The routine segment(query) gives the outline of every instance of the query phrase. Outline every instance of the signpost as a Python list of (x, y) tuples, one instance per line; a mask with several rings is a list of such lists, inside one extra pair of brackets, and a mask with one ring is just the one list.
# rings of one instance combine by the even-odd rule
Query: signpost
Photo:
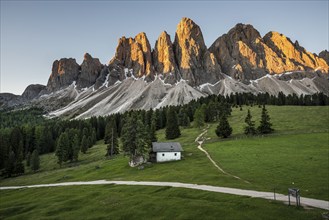
[(289, 206), (290, 204), (290, 196), (295, 197), (296, 199), (296, 205), (297, 207), (300, 206), (300, 190), (296, 188), (288, 188), (288, 192)]

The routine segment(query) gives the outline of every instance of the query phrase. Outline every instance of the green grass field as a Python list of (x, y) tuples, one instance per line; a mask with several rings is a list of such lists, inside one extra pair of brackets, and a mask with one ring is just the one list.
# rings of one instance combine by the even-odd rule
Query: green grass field
[(251, 219), (255, 220), (260, 219), (305, 219), (309, 220), (321, 218), (322, 211), (317, 209), (307, 210), (302, 208), (290, 207), (277, 202), (245, 197), (241, 197), (217, 193), (213, 193), (196, 190), (183, 189), (167, 187), (121, 186), (107, 185), (105, 186), (53, 187), (55, 188), (25, 189), (1, 192), (0, 205), (0, 219)]
[[(303, 196), (320, 199), (329, 200), (328, 178), (329, 158), (328, 140), (329, 124), (329, 107), (273, 106), (267, 106), (275, 130), (273, 134), (265, 136), (248, 137), (243, 134), (244, 120), (248, 107), (243, 105), (243, 112), (235, 107), (229, 120), (234, 132), (231, 137), (225, 140), (219, 139), (214, 132), (217, 124), (211, 124), (209, 129), (204, 147), (218, 164), (228, 172), (249, 181), (249, 184), (219, 172), (206, 157), (203, 152), (199, 151), (194, 140), (203, 131), (196, 128), (181, 129), (182, 136), (175, 140), (181, 143), (184, 149), (183, 161), (147, 165), (144, 170), (128, 167), (128, 158), (120, 155), (113, 159), (106, 159), (104, 155), (106, 147), (101, 140), (96, 145), (89, 149), (87, 155), (80, 154), (79, 162), (65, 165), (59, 168), (54, 154), (41, 155), (41, 170), (35, 174), (29, 171), (25, 175), (13, 178), (4, 179), (0, 181), (0, 186), (63, 182), (70, 181), (93, 180), (105, 179), (112, 180), (169, 181), (191, 183), (214, 185), (265, 191), (272, 191), (275, 187), (277, 192), (286, 193), (288, 187), (299, 187)], [(178, 217), (187, 219), (191, 216), (205, 216), (205, 213), (210, 213), (210, 219), (220, 215), (220, 210), (227, 219), (234, 219), (236, 214), (237, 218), (256, 219), (272, 219), (263, 215), (261, 209), (266, 213), (273, 213), (274, 219), (318, 219), (319, 210), (311, 211), (288, 209), (284, 205), (261, 200), (226, 195), (222, 194), (183, 189), (168, 189), (164, 187), (146, 187), (140, 192), (133, 187), (87, 187), (83, 186), (79, 195), (79, 186), (76, 191), (72, 189), (72, 207), (75, 200), (79, 205), (87, 203), (86, 210), (93, 210), (94, 204), (89, 205), (88, 200), (90, 193), (97, 192), (107, 189), (109, 193), (115, 194), (122, 203), (117, 205), (118, 211), (114, 211), (110, 208), (99, 212), (100, 218), (109, 212), (118, 213), (122, 211), (121, 218), (129, 218), (129, 211), (125, 217), (125, 205), (131, 205), (134, 201), (142, 206), (155, 203), (162, 196), (168, 197), (174, 194), (183, 195), (200, 195), (202, 199), (186, 197), (185, 199), (178, 196), (175, 207), (171, 207), (167, 200), (159, 203), (168, 208), (162, 215), (166, 219), (172, 217), (170, 212), (174, 212)], [(64, 201), (60, 203), (61, 198), (67, 198), (68, 191), (65, 187), (53, 189), (35, 189), (8, 191), (1, 191), (1, 214), (0, 218), (12, 216), (16, 209), (23, 209), (19, 213), (24, 217), (32, 215), (26, 208), (24, 204), (16, 208), (15, 203), (21, 204), (19, 197), (33, 196), (29, 205), (33, 206), (37, 213), (48, 218), (47, 213), (51, 210), (41, 205), (52, 202), (46, 198), (39, 201), (35, 195), (46, 190), (50, 198), (57, 201), (58, 209), (64, 209), (64, 214), (51, 214), (57, 218), (65, 218), (66, 214), (70, 213), (74, 216), (84, 216), (84, 211), (65, 210), (67, 205)], [(261, 109), (256, 106), (249, 109), (257, 125), (260, 117)], [(137, 216), (149, 215), (154, 218), (159, 210), (155, 209), (148, 213), (136, 209)], [(157, 134), (159, 141), (165, 141), (164, 130), (159, 130)], [(208, 205), (200, 211), (193, 209), (197, 203)], [(237, 214), (235, 210), (239, 211), (237, 204), (246, 207), (245, 213)], [(99, 200), (103, 201), (108, 193), (104, 193)], [(138, 200), (139, 196), (153, 202)], [(127, 189), (127, 194), (122, 193), (123, 189)], [(148, 190), (157, 192), (148, 194)], [(251, 211), (252, 207), (256, 207), (256, 211)], [(175, 211), (177, 204), (180, 211)], [(78, 202), (80, 196), (83, 202)], [(185, 205), (191, 202), (191, 206)]]

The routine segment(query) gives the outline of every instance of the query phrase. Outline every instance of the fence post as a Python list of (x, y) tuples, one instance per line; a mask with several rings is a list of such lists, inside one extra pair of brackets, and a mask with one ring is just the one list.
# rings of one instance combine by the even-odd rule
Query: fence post
[(276, 200), (276, 192), (275, 191), (276, 189), (274, 187), (274, 200)]

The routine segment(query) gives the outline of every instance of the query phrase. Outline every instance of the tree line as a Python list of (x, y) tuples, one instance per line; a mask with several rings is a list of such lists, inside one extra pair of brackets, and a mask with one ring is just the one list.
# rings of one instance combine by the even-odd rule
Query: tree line
[[(243, 105), (263, 105), (267, 104), (278, 105), (328, 105), (329, 98), (320, 93), (309, 96), (285, 95), (281, 93), (276, 97), (266, 93), (256, 95), (249, 93), (233, 94), (226, 96), (212, 95), (193, 100), (187, 104), (178, 106), (168, 106), (153, 110), (133, 110), (108, 116), (91, 117), (85, 120), (61, 120), (57, 119), (47, 120), (42, 117), (41, 110), (37, 109), (6, 112), (0, 112), (0, 173), (4, 176), (20, 175), (25, 172), (24, 159), (27, 166), (32, 166), (31, 170), (38, 170), (40, 165), (39, 155), (54, 152), (57, 156), (59, 165), (68, 162), (78, 162), (79, 153), (86, 153), (90, 147), (98, 141), (104, 139), (107, 149), (104, 155), (110, 157), (122, 152), (132, 159), (142, 155), (146, 158), (153, 142), (157, 140), (155, 131), (166, 128), (166, 138), (170, 140), (180, 136), (180, 127), (189, 127), (192, 121), (195, 127), (201, 128), (205, 123), (218, 122), (221, 131), (226, 130), (231, 133), (227, 119), (233, 108)], [(246, 120), (247, 126), (245, 130), (245, 134), (265, 133), (259, 128), (255, 128), (249, 111)], [(119, 137), (123, 148), (119, 148)], [(218, 135), (223, 137), (231, 135), (222, 135), (219, 131)], [(269, 121), (268, 113), (264, 120)], [(266, 125), (263, 129), (267, 130)]]

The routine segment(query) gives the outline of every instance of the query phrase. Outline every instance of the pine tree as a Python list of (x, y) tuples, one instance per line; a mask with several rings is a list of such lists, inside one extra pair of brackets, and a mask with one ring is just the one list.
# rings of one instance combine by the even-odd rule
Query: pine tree
[(80, 146), (79, 137), (77, 134), (75, 134), (72, 142), (72, 153), (73, 151), (72, 160), (74, 161), (78, 161), (78, 158), (80, 150)]
[(205, 113), (203, 109), (204, 108), (199, 107), (198, 110), (197, 108), (194, 114), (194, 127), (196, 127), (200, 129), (203, 125), (204, 127), (205, 121)]
[(248, 125), (246, 127), (245, 125), (244, 132), (246, 135), (254, 135), (256, 134), (255, 123), (256, 122), (252, 121), (252, 117), (250, 113), (250, 111), (248, 108), (248, 113), (245, 119), (245, 123)]
[(68, 159), (68, 152), (69, 144), (68, 134), (65, 132), (64, 131), (59, 137), (56, 148), (56, 152), (55, 154), (58, 158), (58, 164), (61, 166), (64, 161), (65, 163)]
[(21, 131), (19, 127), (15, 127), (11, 132), (10, 137), (10, 142), (11, 148), (14, 153), (15, 159), (14, 165), (14, 169), (12, 172), (12, 174), (21, 174), (25, 172), (23, 161), (24, 157), (23, 142), (23, 136)]
[(91, 148), (93, 145), (92, 141), (92, 137), (90, 136), (88, 136), (87, 140), (88, 148)]
[(268, 113), (266, 107), (265, 109), (265, 105), (263, 105), (262, 111), (260, 124), (258, 128), (256, 129), (260, 132), (259, 133), (263, 134), (267, 134), (272, 132), (275, 130), (272, 128), (272, 124), (270, 122), (270, 117)]
[(220, 120), (219, 124), (216, 129), (216, 135), (219, 137), (225, 138), (229, 137), (232, 133), (232, 129), (231, 126), (230, 126), (226, 116), (227, 115), (223, 115)]
[(147, 160), (149, 156), (149, 151), (151, 146), (147, 131), (144, 125), (141, 120), (137, 120), (136, 133), (136, 140), (135, 138), (136, 144), (136, 156), (141, 156), (145, 159), (143, 160)]
[(150, 129), (149, 133), (150, 137), (150, 141), (151, 143), (153, 142), (157, 142), (156, 129), (156, 119), (155, 114), (152, 116)]
[(166, 116), (167, 120), (166, 125), (166, 139), (173, 139), (177, 138), (181, 135), (178, 123), (177, 115), (175, 110), (173, 107), (169, 107), (167, 111), (167, 115)]
[(96, 144), (97, 141), (96, 132), (94, 128), (92, 129), (92, 133), (91, 138), (93, 146), (95, 144)]
[(39, 154), (37, 150), (34, 150), (31, 156), (31, 160), (30, 165), (31, 163), (31, 168), (33, 171), (37, 171), (40, 167), (40, 161)]
[(141, 120), (134, 116), (130, 116), (126, 121), (122, 129), (122, 138), (121, 136), (123, 147), (124, 153), (130, 157), (130, 160), (134, 160), (134, 158), (142, 156), (145, 160), (148, 158), (149, 148), (150, 150), (149, 141), (149, 137), (146, 129), (144, 124), (143, 124)]
[(6, 165), (6, 172), (9, 177), (10, 177), (14, 174), (16, 173), (14, 173), (15, 169), (16, 159), (14, 151), (10, 150), (10, 151)]
[(111, 143), (112, 141), (111, 142), (112, 134), (112, 129), (117, 135), (117, 128), (116, 123), (114, 117), (111, 117), (107, 124), (106, 123), (104, 138), (104, 143), (107, 144)]
[(190, 127), (190, 119), (186, 114), (186, 123), (185, 127)]
[(81, 141), (81, 152), (85, 154), (87, 151), (89, 146), (88, 139), (84, 134)]
[(27, 152), (26, 159), (26, 166), (29, 167), (30, 167), (31, 163), (30, 164), (31, 160), (31, 153), (29, 152)]
[(104, 142), (109, 145), (107, 145), (107, 151), (106, 155), (108, 156), (112, 156), (119, 153), (119, 149), (118, 138), (116, 122), (114, 117), (112, 117), (106, 126), (105, 133)]
[(150, 127), (151, 127), (152, 119), (154, 112), (153, 114), (153, 109), (151, 108), (150, 107), (149, 111), (146, 112), (145, 119), (145, 124)]
[(129, 156), (132, 157), (135, 153), (135, 149), (137, 148), (135, 140), (136, 138), (136, 131), (137, 131), (136, 127), (137, 119), (134, 117), (129, 117), (125, 119), (125, 122), (123, 126), (122, 131), (121, 139), (123, 147), (124, 154)]
[(7, 159), (8, 161), (9, 151), (9, 142), (8, 137), (9, 135), (4, 131), (0, 129), (0, 169), (5, 168), (6, 164)]
[[(23, 174), (25, 172), (25, 168), (23, 162), (23, 161), (18, 159), (17, 161), (16, 159), (15, 169), (14, 173), (17, 174)], [(17, 157), (20, 158), (20, 157), (21, 156)]]

